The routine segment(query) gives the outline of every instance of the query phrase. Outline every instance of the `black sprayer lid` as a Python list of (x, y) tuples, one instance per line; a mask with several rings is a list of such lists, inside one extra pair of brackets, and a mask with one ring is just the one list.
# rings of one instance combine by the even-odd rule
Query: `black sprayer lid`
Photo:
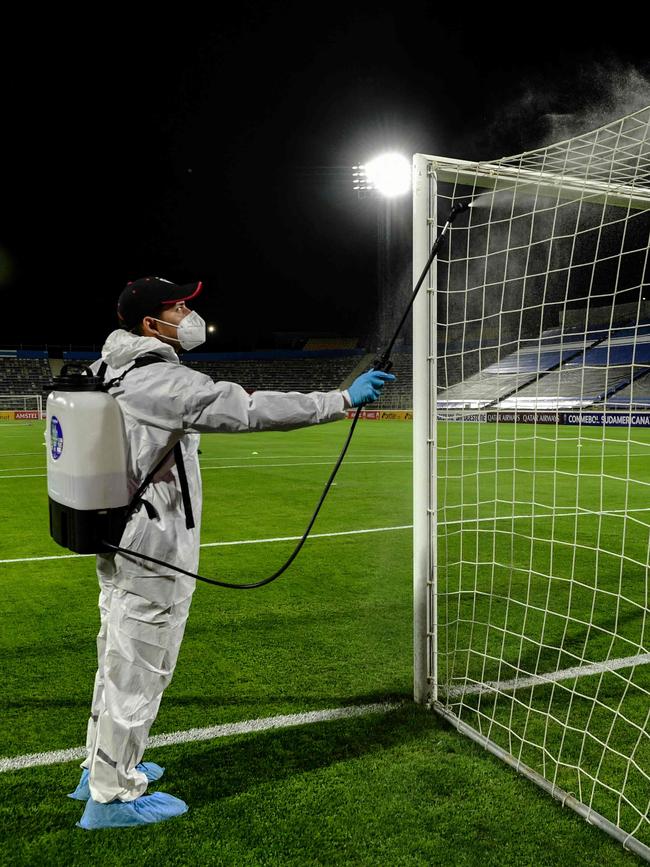
[(53, 378), (53, 390), (67, 392), (92, 391), (102, 391), (104, 384), (102, 379), (94, 375), (91, 369), (86, 365), (78, 363), (69, 363), (62, 366), (60, 375)]

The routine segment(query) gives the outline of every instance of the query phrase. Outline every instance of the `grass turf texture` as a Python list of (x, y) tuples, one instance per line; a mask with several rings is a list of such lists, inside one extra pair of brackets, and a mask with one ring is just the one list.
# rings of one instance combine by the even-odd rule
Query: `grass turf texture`
[[(647, 571), (650, 532), (647, 493), (650, 482), (650, 438), (645, 430), (552, 428), (508, 425), (440, 425), (440, 520), (447, 523), (439, 549), (440, 677), (451, 687), (511, 679), (533, 673), (550, 673), (584, 664), (646, 653), (650, 642)], [(638, 838), (650, 845), (650, 829), (645, 815), (648, 804), (650, 667), (646, 664), (612, 673), (601, 673), (499, 694), (491, 692), (454, 699), (454, 710), (462, 719), (546, 777), (628, 831), (638, 827)], [(631, 754), (637, 766), (627, 766)]]
[[(148, 757), (168, 766), (160, 787), (189, 801), (189, 815), (156, 828), (87, 834), (73, 827), (81, 808), (63, 796), (75, 785), (79, 770), (72, 764), (1, 774), (3, 863), (124, 863), (124, 849), (136, 845), (138, 862), (221, 864), (410, 863), (580, 864), (605, 858), (611, 863), (634, 863), (635, 858), (420, 708), (407, 707), (383, 717), (349, 720), (152, 751)], [(411, 692), (411, 555), (409, 530), (310, 540), (291, 571), (270, 587), (244, 593), (198, 586), (175, 678), (166, 693), (152, 734), (297, 711), (382, 700), (409, 699)], [(1, 565), (6, 629), (0, 638), (3, 683), (0, 752), (4, 756), (76, 746), (83, 742), (95, 664), (96, 596), (92, 557)], [(284, 434), (203, 437), (204, 515), (203, 542), (301, 535), (344, 436), (347, 423)], [(346, 463), (313, 532), (320, 533), (411, 523), (411, 425), (403, 422), (361, 422)], [(2, 558), (57, 555), (63, 552), (49, 539), (41, 424), (0, 427)], [(202, 549), (202, 574), (246, 582), (272, 572), (291, 550), (291, 542)], [(456, 426), (449, 446), (464, 444), (471, 462), (471, 436), (489, 437), (488, 425), (471, 435), (469, 425)], [(574, 469), (577, 464), (577, 432), (559, 430)], [(449, 521), (459, 490), (450, 479), (446, 495)], [(496, 486), (509, 467), (496, 462), (488, 476)], [(516, 467), (525, 464), (523, 441), (516, 446)], [(494, 514), (481, 505), (462, 519)], [(449, 546), (446, 555), (451, 575), (457, 555)], [(540, 501), (543, 477), (536, 479), (535, 500)], [(508, 440), (507, 426), (499, 426), (498, 438)], [(508, 498), (502, 495), (498, 509), (506, 513)], [(512, 477), (501, 490), (512, 491)]]

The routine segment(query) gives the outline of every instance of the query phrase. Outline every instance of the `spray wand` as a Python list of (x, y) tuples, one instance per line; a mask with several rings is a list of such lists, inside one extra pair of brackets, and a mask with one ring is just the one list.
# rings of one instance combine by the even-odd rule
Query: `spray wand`
[[(296, 558), (307, 539), (347, 452), (353, 436), (363, 405), (360, 405), (357, 409), (341, 452), (332, 470), (313, 514), (304, 533), (286, 562), (276, 572), (258, 582), (236, 583), (221, 581), (204, 577), (175, 565), (167, 563), (151, 556), (117, 546), (105, 541), (103, 543), (108, 549), (172, 569), (177, 572), (215, 586), (242, 590), (259, 588), (273, 582), (285, 572)], [(387, 347), (373, 362), (372, 369), (388, 372), (392, 366), (390, 358), (393, 347), (413, 305), (419, 291), (451, 225), (459, 214), (470, 209), (471, 203), (457, 202), (452, 207), (441, 230), (432, 247), (427, 261), (415, 286), (409, 302)]]
[(388, 372), (392, 366), (390, 359), (391, 352), (398, 336), (413, 306), (416, 297), (427, 275), (429, 270), (441, 247), (445, 237), (451, 225), (459, 214), (469, 209), (471, 205), (465, 202), (457, 202), (451, 209), (443, 227), (432, 246), (429, 257), (414, 288), (413, 292), (396, 329), (385, 351), (373, 361), (373, 369)]

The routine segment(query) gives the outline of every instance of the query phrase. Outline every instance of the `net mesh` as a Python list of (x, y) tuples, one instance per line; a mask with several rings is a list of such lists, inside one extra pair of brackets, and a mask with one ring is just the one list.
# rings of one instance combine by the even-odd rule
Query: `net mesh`
[(0, 422), (27, 422), (42, 419), (42, 396), (39, 394), (0, 394)]
[(437, 264), (437, 368), (429, 366), (432, 391), (437, 390), (437, 432), (428, 458), (437, 469), (436, 522), (430, 544), (436, 555), (436, 581), (432, 583), (431, 657), (436, 653), (438, 701), (445, 711), (612, 823), (647, 858), (650, 841), (650, 649), (648, 552), (650, 543), (650, 307), (646, 303), (650, 222), (650, 107), (586, 135), (526, 154), (480, 165), (428, 157), (431, 178), (428, 212), (431, 242), (454, 201), (473, 201), (468, 218), (456, 220)]

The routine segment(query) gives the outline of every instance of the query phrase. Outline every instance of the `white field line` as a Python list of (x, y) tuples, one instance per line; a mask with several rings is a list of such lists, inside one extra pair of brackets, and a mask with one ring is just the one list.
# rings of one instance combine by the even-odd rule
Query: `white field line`
[[(310, 534), (309, 538), (320, 538), (355, 535), (384, 532), (407, 529), (411, 529), (413, 525), (400, 525), (388, 527), (360, 529), (356, 530), (340, 531), (318, 534)], [(281, 537), (251, 540), (243, 540), (227, 542), (220, 542), (204, 543), (200, 547), (205, 548), (225, 546), (242, 545), (272, 542), (287, 541), (296, 541), (302, 538), (302, 536), (294, 536), (290, 537)]]
[[(491, 516), (480, 518), (471, 518), (438, 522), (438, 526), (442, 527), (461, 526), (467, 524), (492, 523), (499, 521), (534, 520), (552, 519), (556, 520), (566, 517), (588, 517), (628, 515), (633, 513), (650, 511), (650, 507), (640, 507), (635, 509), (594, 511), (588, 510), (578, 510), (518, 515)], [(406, 524), (387, 527), (371, 528), (325, 533), (311, 533), (309, 538), (314, 539), (367, 534), (412, 529), (413, 524)], [(203, 543), (199, 546), (203, 548), (225, 547), (283, 542), (300, 540), (303, 536), (276, 537)], [(0, 565), (16, 563), (36, 562), (95, 557), (95, 554), (71, 554), (61, 555), (50, 555), (46, 556), (0, 559)]]
[(47, 474), (17, 474), (19, 475), (7, 476), (0, 476), (0, 479), (4, 479), (27, 478), (44, 478)]
[[(240, 469), (261, 468), (315, 466), (331, 466), (333, 461), (311, 462), (295, 462), (268, 464), (249, 464), (244, 466), (240, 464), (209, 466), (201, 465), (202, 470), (217, 470)], [(353, 460), (349, 460), (345, 462), (346, 466), (361, 464), (412, 463), (412, 459), (364, 460), (357, 461)], [(20, 478), (33, 478), (38, 477), (42, 478), (47, 475), (44, 473), (40, 474), (21, 474), (5, 476), (0, 475), (0, 480)], [(12, 471), (16, 468), (9, 468), (8, 472)]]
[[(325, 458), (330, 459), (333, 463), (338, 458), (339, 454), (303, 454), (299, 455), (287, 454), (259, 454), (255, 454), (243, 455), (239, 456), (235, 455), (206, 457), (200, 463), (201, 467), (205, 467), (208, 462), (224, 460), (232, 461), (233, 460), (250, 461), (254, 459), (259, 460), (267, 460), (276, 459), (289, 460), (309, 458)], [(357, 457), (404, 458), (403, 453), (379, 453), (370, 451), (366, 454), (359, 453)], [(40, 451), (24, 452), (0, 453), (0, 457), (10, 457), (32, 455), (36, 454), (43, 455), (42, 449)], [(0, 472), (8, 472), (13, 470), (32, 469), (46, 469), (46, 464), (39, 464), (38, 466), (28, 467), (16, 467), (0, 468)]]
[[(204, 741), (224, 737), (328, 721), (353, 718), (375, 713), (386, 713), (399, 707), (400, 703), (375, 703), (270, 717), (174, 732), (153, 736), (148, 739), (147, 746), (152, 748), (192, 742)], [(67, 749), (29, 754), (7, 758), (0, 758), (0, 773), (38, 766), (44, 766), (85, 759), (87, 750), (83, 747), (76, 747)]]
[(16, 467), (0, 468), (0, 473), (5, 473), (17, 471), (31, 470), (40, 469), (46, 469), (46, 465), (40, 464), (36, 466), (20, 467)]
[[(299, 541), (303, 536), (287, 536), (283, 537), (277, 537), (204, 543), (199, 546), (202, 548), (223, 547), (281, 542), (288, 541)], [(371, 528), (325, 533), (311, 533), (309, 539), (378, 533), (412, 528), (412, 524), (387, 527)], [(0, 560), (0, 564), (30, 562), (66, 559), (95, 557), (95, 554), (68, 554), (66, 555), (57, 555), (8, 559)]]
[[(460, 519), (451, 521), (439, 521), (437, 526), (448, 526), (499, 521), (556, 519), (567, 517), (577, 517), (623, 516), (635, 513), (650, 511), (650, 507), (642, 507), (622, 509), (603, 510), (599, 511), (581, 508), (577, 509), (571, 507), (557, 506), (553, 511), (524, 514), (507, 515)], [(447, 507), (451, 509), (463, 508), (463, 505)], [(469, 508), (466, 504), (464, 508)]]
[(43, 452), (42, 448), (39, 450), (24, 452), (18, 452), (0, 453), (0, 457), (10, 457), (31, 455), (40, 454), (42, 456)]
[[(148, 739), (147, 747), (158, 747), (209, 740), (223, 737), (360, 716), (372, 713), (385, 713), (400, 707), (398, 703), (379, 703), (367, 705), (353, 706), (243, 721), (158, 735)], [(446, 698), (496, 691), (509, 691), (627, 668), (650, 663), (650, 653), (622, 658), (509, 681), (491, 682), (465, 687), (454, 687), (446, 693)], [(32, 767), (58, 764), (85, 758), (86, 750), (82, 747), (24, 755), (0, 759), (0, 773)]]
[[(643, 452), (628, 452), (617, 454), (586, 454), (546, 455), (528, 456), (516, 455), (517, 462), (532, 460), (536, 462), (565, 460), (579, 458), (580, 462), (588, 460), (606, 461), (610, 459), (629, 458), (647, 458), (650, 454), (650, 450)], [(270, 464), (266, 463), (244, 464), (211, 464), (200, 462), (201, 470), (215, 470), (284, 467), (293, 467), (329, 465), (331, 461), (335, 461), (337, 456), (321, 456), (331, 458), (327, 461), (318, 461), (279, 463)], [(439, 463), (446, 465), (451, 463), (464, 462), (472, 465), (499, 462), (512, 462), (515, 456), (506, 455), (492, 456), (481, 456), (475, 459), (469, 456), (461, 457), (446, 457), (443, 453), (439, 453)], [(15, 475), (3, 475), (1, 474), (34, 469), (46, 469), (45, 464), (36, 466), (0, 468), (0, 479), (30, 478), (45, 477), (46, 473), (38, 474), (19, 473)], [(361, 464), (412, 463), (412, 458), (397, 458), (385, 460), (347, 460), (344, 465)], [(251, 460), (250, 456), (230, 458), (232, 460)], [(512, 470), (518, 469), (513, 463)], [(213, 457), (208, 460), (219, 460)], [(322, 457), (316, 455), (307, 457)], [(285, 456), (290, 459), (294, 456)], [(268, 456), (259, 456), (263, 458)]]
[[(203, 453), (201, 463), (205, 462), (226, 460), (279, 459), (286, 460), (293, 459), (316, 458), (325, 458), (335, 461), (338, 457), (340, 453), (332, 454), (266, 454), (262, 452), (256, 453), (252, 452), (246, 455), (236, 455), (230, 454), (221, 456), (217, 455), (208, 456)], [(387, 453), (377, 452), (371, 449), (365, 454), (362, 449), (354, 449), (352, 453), (358, 457), (404, 458), (404, 453)]]
[[(244, 466), (240, 464), (214, 465), (201, 464), (201, 470), (239, 469), (260, 468), (312, 466), (331, 466), (336, 459), (336, 457), (327, 461), (291, 462), (267, 464), (263, 463), (259, 464), (248, 464)], [(343, 465), (372, 464), (401, 463), (412, 463), (412, 458), (395, 458), (397, 459), (365, 460), (353, 460), (345, 461)]]
[(466, 686), (453, 687), (445, 692), (446, 698), (453, 698), (461, 696), (481, 694), (488, 692), (509, 692), (534, 686), (540, 685), (617, 670), (650, 663), (650, 652), (630, 657), (612, 659), (597, 663), (574, 667), (554, 672), (536, 675), (504, 681), (494, 681)]

